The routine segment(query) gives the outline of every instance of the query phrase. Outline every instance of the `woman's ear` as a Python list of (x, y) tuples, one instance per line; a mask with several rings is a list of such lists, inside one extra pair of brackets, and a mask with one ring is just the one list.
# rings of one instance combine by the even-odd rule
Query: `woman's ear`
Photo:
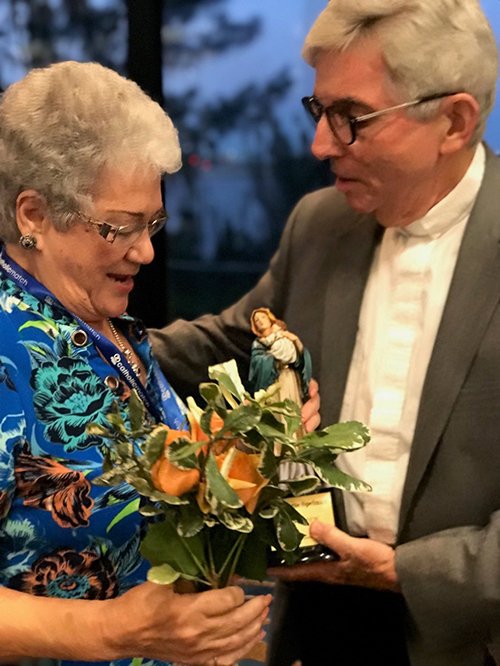
[(16, 220), (21, 235), (29, 235), (34, 236), (37, 240), (37, 248), (40, 248), (40, 243), (42, 239), (44, 227), (47, 223), (46, 210), (46, 203), (42, 196), (35, 190), (24, 190), (18, 196), (16, 202)]
[(450, 154), (468, 146), (472, 136), (478, 124), (480, 112), (479, 104), (473, 96), (467, 93), (458, 93), (442, 100), (443, 105), (442, 110), (447, 120), (447, 130), (441, 148), (443, 154)]

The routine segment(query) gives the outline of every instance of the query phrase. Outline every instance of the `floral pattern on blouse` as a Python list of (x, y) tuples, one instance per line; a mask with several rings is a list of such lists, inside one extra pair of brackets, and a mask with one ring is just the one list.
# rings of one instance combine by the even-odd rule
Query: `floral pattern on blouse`
[[(125, 483), (109, 488), (93, 485), (91, 481), (102, 473), (103, 453), (108, 445), (99, 436), (85, 434), (86, 425), (91, 422), (107, 425), (107, 417), (116, 401), (125, 423), (129, 424), (128, 406), (129, 388), (120, 383), (114, 394), (105, 380), (111, 375), (119, 380), (116, 370), (105, 362), (90, 341), (83, 347), (74, 346), (71, 335), (80, 328), (71, 315), (49, 300), (41, 301), (0, 275), (0, 585), (39, 596), (100, 600), (113, 598), (145, 580), (148, 566), (138, 551), (145, 527), (138, 512), (139, 498), (136, 491)], [(156, 367), (144, 327), (125, 315), (119, 324), (128, 328), (131, 341), (147, 370), (147, 390), (158, 407), (161, 390), (156, 381)], [(134, 661), (134, 666), (160, 664), (139, 658)], [(112, 663), (128, 666), (132, 659)]]

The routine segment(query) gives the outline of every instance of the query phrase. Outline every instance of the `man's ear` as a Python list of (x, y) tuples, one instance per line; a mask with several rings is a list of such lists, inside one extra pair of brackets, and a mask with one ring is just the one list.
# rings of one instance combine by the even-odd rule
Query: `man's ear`
[(44, 199), (36, 190), (24, 190), (18, 196), (16, 202), (16, 220), (21, 235), (33, 235), (37, 240), (37, 248), (40, 249), (40, 242), (42, 241), (44, 229), (48, 221), (46, 214), (46, 204)]
[(441, 145), (442, 154), (450, 154), (456, 152), (469, 145), (470, 140), (477, 125), (479, 120), (480, 110), (479, 104), (473, 96), (467, 93), (459, 93), (443, 100), (441, 112), (444, 114), (447, 121), (447, 129), (446, 134)]

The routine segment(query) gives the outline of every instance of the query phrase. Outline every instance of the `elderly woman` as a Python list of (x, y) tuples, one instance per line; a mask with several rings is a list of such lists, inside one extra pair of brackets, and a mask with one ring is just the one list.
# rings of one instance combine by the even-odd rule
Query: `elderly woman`
[(143, 530), (133, 489), (125, 484), (112, 489), (92, 485), (92, 479), (102, 473), (104, 441), (85, 432), (89, 421), (105, 424), (116, 400), (127, 423), (129, 390), (136, 388), (151, 418), (178, 429), (182, 421), (182, 408), (155, 362), (143, 327), (124, 313), (137, 271), (153, 259), (151, 236), (163, 228), (167, 217), (161, 200), (161, 176), (180, 168), (180, 151), (176, 132), (168, 116), (136, 84), (99, 65), (68, 62), (33, 71), (6, 91), (0, 106), (0, 464), (0, 658), (15, 661), (23, 657), (48, 657), (61, 660), (127, 662), (133, 658), (224, 666), (234, 663), (259, 639), (270, 598), (262, 596), (244, 604), (243, 592), (237, 588), (180, 596), (167, 587), (145, 582), (147, 566), (138, 549)]

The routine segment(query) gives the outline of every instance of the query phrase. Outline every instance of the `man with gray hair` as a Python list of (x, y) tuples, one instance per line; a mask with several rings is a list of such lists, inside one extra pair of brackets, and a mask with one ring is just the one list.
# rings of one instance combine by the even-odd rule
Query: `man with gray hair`
[(497, 451), (500, 428), (500, 162), (481, 141), (494, 101), (498, 59), (494, 36), (477, 0), (331, 0), (306, 38), (303, 55), (316, 71), (314, 94), (302, 101), (318, 125), (312, 149), (317, 158), (330, 161), (337, 184), (302, 198), (291, 216), (269, 270), (251, 293), (217, 317), (204, 317), (192, 323), (178, 322), (155, 336), (157, 354), (181, 390), (202, 379), (199, 369), (233, 355), (246, 362), (250, 346), (249, 317), (254, 307), (268, 307), (289, 325), (310, 351), (322, 396), (323, 423), (356, 419), (369, 425), (373, 441), (364, 449), (338, 461), (340, 467), (372, 484), (373, 493), (338, 496), (336, 509), (338, 529), (315, 523), (312, 535), (338, 553), (338, 560), (273, 570), (280, 581), (275, 600), (270, 664), (286, 666), (299, 659), (306, 665), (482, 666), (493, 663), (494, 641), (500, 630), (500, 456)]

